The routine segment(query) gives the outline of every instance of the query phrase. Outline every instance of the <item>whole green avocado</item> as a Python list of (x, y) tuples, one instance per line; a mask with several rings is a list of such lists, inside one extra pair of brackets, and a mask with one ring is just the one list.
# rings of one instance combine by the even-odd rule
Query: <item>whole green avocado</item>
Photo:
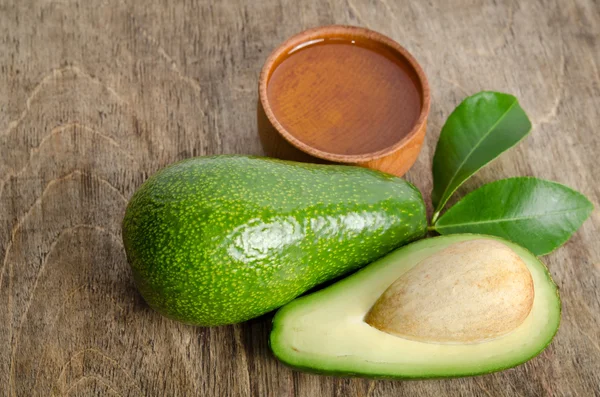
[(194, 325), (214, 326), (245, 321), (280, 307), (314, 286), (363, 266), (404, 244), (424, 235), (426, 228), (426, 211), (420, 192), (401, 178), (360, 167), (298, 163), (267, 158), (244, 156), (213, 156), (188, 159), (164, 168), (149, 178), (131, 198), (123, 222), (123, 241), (136, 285), (146, 302), (158, 312), (170, 318)]

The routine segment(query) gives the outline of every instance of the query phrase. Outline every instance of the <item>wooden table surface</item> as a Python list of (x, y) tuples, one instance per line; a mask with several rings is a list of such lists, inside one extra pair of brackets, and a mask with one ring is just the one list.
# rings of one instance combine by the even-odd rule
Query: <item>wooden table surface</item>
[(270, 51), (290, 35), (313, 26), (335, 23), (365, 26), (391, 36), (412, 52), (425, 68), (433, 92), (427, 139), (419, 159), (407, 176), (429, 198), (432, 182), (430, 165), (441, 125), (454, 107), (466, 96), (485, 89), (515, 93), (534, 124), (531, 136), (469, 181), (459, 194), (497, 178), (528, 174), (562, 182), (586, 194), (599, 208), (600, 152), (600, 4), (594, 0), (554, 1), (449, 1), (337, 0), (304, 1), (286, 0), (198, 2), (188, 1), (1, 0), (0, 13), (0, 396), (355, 396), (585, 396), (600, 395), (600, 217), (598, 209), (565, 246), (544, 258), (562, 294), (563, 312), (561, 328), (551, 346), (538, 357), (515, 369), (481, 377), (433, 381), (379, 381), (319, 376), (292, 371), (272, 358), (267, 343), (271, 315), (244, 324), (210, 329), (187, 326), (162, 318), (146, 306), (134, 288), (121, 241), (120, 225), (128, 198), (149, 175), (170, 162), (192, 156), (225, 153), (262, 154), (256, 127), (257, 81), (259, 70)]

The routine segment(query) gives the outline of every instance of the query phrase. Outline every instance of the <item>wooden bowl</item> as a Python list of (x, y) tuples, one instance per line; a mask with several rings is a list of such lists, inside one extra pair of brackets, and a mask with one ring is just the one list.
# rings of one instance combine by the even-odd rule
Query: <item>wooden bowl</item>
[[(290, 38), (273, 51), (267, 59), (260, 74), (258, 111), (258, 131), (264, 149), (267, 155), (290, 160), (324, 163), (330, 162), (351, 164), (375, 169), (399, 176), (404, 175), (417, 159), (425, 136), (427, 119), (430, 107), (430, 91), (426, 77), (421, 67), (409, 52), (393, 40), (381, 34), (364, 28), (334, 25), (315, 28), (300, 33)], [(285, 128), (274, 109), (268, 93), (269, 83), (277, 67), (295, 51), (311, 43), (330, 39), (359, 40), (375, 47), (384, 49), (404, 69), (410, 72), (420, 99), (420, 109), (416, 110), (415, 116), (403, 126), (403, 132), (368, 130), (368, 146), (376, 149), (355, 153), (341, 153), (323, 146), (319, 147)], [(286, 118), (294, 117), (301, 118), (314, 109), (307, 109), (306, 102), (310, 96), (305, 87), (304, 91), (298, 88), (298, 106), (288, 106), (292, 113), (286, 114)], [(344, 131), (352, 131), (354, 121), (351, 116), (348, 120), (335, 120), (337, 127)], [(317, 126), (310, 133), (324, 138), (328, 131), (323, 131)], [(353, 71), (368, 66), (363, 64), (352, 65)], [(336, 139), (345, 140), (346, 136), (342, 133)], [(327, 79), (321, 79), (319, 86), (327, 83)], [(396, 103), (391, 102), (384, 105), (392, 108)], [(311, 62), (319, 62), (318, 57)], [(319, 115), (322, 119), (329, 116)], [(346, 84), (355, 84), (351, 80)], [(398, 107), (398, 112), (403, 111)], [(312, 67), (309, 63), (306, 67)], [(393, 88), (387, 87), (388, 91)]]

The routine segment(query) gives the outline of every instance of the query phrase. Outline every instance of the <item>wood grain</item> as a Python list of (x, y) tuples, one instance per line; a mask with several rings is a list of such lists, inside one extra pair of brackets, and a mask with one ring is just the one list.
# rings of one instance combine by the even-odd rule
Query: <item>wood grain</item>
[(120, 224), (127, 200), (148, 175), (170, 162), (191, 156), (220, 153), (262, 154), (256, 126), (257, 86), (259, 70), (270, 51), (292, 34), (320, 24), (356, 24), (377, 30), (403, 44), (423, 64), (433, 92), (427, 137), (421, 155), (407, 176), (429, 197), (431, 189), (431, 159), (440, 128), (450, 111), (467, 95), (486, 88), (515, 94), (534, 122), (534, 130), (525, 141), (475, 176), (459, 193), (500, 177), (531, 175), (559, 181), (583, 192), (600, 206), (600, 135), (600, 5), (594, 0), (486, 2), (482, 0), (395, 2), (391, 0), (297, 1), (287, 0), (199, 2), (168, 1), (0, 0), (0, 297), (0, 396), (364, 396), (585, 396), (600, 395), (600, 215), (598, 209), (565, 246), (544, 258), (560, 289), (563, 302), (562, 325), (554, 342), (541, 356), (513, 370), (475, 378), (434, 381), (397, 382), (334, 378), (294, 372), (272, 359), (267, 343), (270, 315), (241, 325), (208, 329), (185, 326), (162, 318), (147, 307), (134, 289), (121, 243)]

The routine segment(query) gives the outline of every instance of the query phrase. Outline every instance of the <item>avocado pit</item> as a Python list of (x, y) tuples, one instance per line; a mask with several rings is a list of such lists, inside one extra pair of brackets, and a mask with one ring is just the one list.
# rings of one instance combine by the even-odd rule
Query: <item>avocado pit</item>
[(497, 338), (509, 333), (522, 324), (532, 309), (534, 298), (534, 287), (531, 273), (519, 255), (506, 245), (498, 241), (486, 239), (476, 239), (456, 243), (426, 258), (401, 276), (380, 296), (365, 318), (366, 323), (384, 332), (403, 338), (432, 343), (477, 343)]

